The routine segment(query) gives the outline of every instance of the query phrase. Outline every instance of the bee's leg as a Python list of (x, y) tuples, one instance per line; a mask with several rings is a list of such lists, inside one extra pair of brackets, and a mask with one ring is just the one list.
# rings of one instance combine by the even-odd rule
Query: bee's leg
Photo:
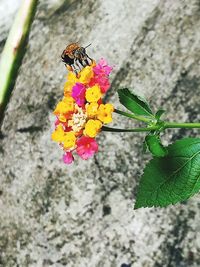
[(78, 70), (76, 68), (75, 64), (71, 66), (73, 66), (73, 71), (76, 75), (77, 78), (78, 76)]
[(87, 59), (87, 58), (84, 60), (87, 66), (88, 65), (89, 66), (90, 65), (88, 60)]
[(74, 72), (76, 76), (77, 78), (78, 76), (78, 70), (74, 68)]
[[(80, 60), (79, 59), (75, 59), (76, 67), (77, 65), (80, 71), (82, 70), (82, 64), (80, 62)], [(80, 65), (81, 64), (81, 67)], [(79, 64), (79, 63), (80, 63), (80, 64)]]
[(72, 71), (75, 72), (75, 66), (73, 65), (71, 65)]
[(82, 67), (83, 67), (87, 66), (85, 65), (83, 60), (79, 59), (78, 60), (79, 62)]
[(92, 65), (94, 61), (93, 61), (92, 57), (91, 59), (86, 53), (87, 58), (89, 58), (89, 59), (91, 62), (89, 65), (88, 59), (87, 61), (89, 66), (90, 64), (91, 66)]
[(65, 64), (66, 68), (70, 71), (73, 71), (73, 69), (72, 65)]

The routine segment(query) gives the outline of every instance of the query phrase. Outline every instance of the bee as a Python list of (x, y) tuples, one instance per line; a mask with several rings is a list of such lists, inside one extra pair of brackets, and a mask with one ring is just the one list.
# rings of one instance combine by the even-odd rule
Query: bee
[(63, 62), (64, 62), (68, 69), (74, 71), (76, 74), (77, 76), (78, 72), (78, 71), (76, 67), (80, 68), (78, 69), (80, 70), (84, 67), (91, 64), (94, 61), (87, 55), (86, 50), (86, 48), (90, 46), (92, 44), (90, 44), (85, 47), (80, 46), (79, 43), (71, 43), (66, 47), (61, 56)]

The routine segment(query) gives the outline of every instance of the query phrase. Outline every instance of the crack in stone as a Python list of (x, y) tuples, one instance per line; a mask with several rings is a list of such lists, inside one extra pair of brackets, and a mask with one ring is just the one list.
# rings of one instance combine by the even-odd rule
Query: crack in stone
[(18, 129), (15, 131), (22, 133), (29, 133), (38, 132), (43, 130), (43, 127), (41, 126), (28, 126), (30, 127), (26, 127)]

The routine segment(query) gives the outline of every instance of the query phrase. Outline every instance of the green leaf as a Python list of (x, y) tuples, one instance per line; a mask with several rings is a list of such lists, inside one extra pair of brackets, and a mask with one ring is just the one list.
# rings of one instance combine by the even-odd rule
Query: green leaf
[(120, 103), (126, 107), (129, 110), (135, 114), (140, 115), (153, 117), (153, 114), (148, 104), (144, 99), (137, 95), (132, 93), (127, 89), (119, 89), (118, 92)]
[(200, 190), (200, 138), (186, 138), (176, 142), (168, 147), (168, 155), (163, 158), (154, 158), (149, 162), (144, 171), (139, 188), (135, 205), (135, 209), (142, 207), (153, 207), (151, 206), (160, 207), (164, 207), (170, 204), (174, 204), (180, 201), (183, 201), (187, 199), (192, 196)]
[(144, 141), (142, 145), (142, 153), (146, 153), (148, 148), (147, 143), (146, 145), (146, 141)]
[(156, 112), (155, 117), (158, 121), (159, 120), (161, 116), (165, 113), (165, 110), (161, 109), (160, 109)]
[(166, 156), (168, 152), (166, 148), (161, 144), (160, 137), (157, 135), (148, 135), (145, 137), (145, 141), (147, 146), (149, 150), (153, 155), (153, 156), (158, 157), (162, 157)]

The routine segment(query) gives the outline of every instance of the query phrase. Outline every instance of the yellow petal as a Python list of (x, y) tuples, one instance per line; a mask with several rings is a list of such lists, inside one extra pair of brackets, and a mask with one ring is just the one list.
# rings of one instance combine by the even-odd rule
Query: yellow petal
[(58, 125), (54, 132), (53, 132), (51, 136), (53, 141), (58, 142), (62, 142), (64, 140), (64, 136), (65, 134), (62, 126), (60, 125)]
[(93, 103), (87, 104), (86, 105), (86, 110), (87, 116), (91, 118), (96, 116), (97, 115), (98, 105), (99, 107), (98, 103), (94, 102)]
[(95, 85), (95, 86), (88, 88), (86, 92), (86, 100), (89, 102), (96, 102), (101, 98), (102, 94), (100, 89), (98, 85)]
[(102, 124), (99, 120), (95, 120), (91, 119), (89, 120), (88, 120), (85, 126), (84, 133), (84, 135), (91, 137), (95, 137), (98, 133), (100, 130), (102, 126)]
[(63, 146), (65, 149), (69, 149), (74, 147), (76, 142), (76, 137), (74, 132), (66, 132), (64, 137)]
[(91, 66), (87, 66), (85, 67), (84, 67), (82, 71), (80, 73), (79, 82), (85, 84), (89, 83), (92, 77), (94, 76), (93, 69)]
[(114, 110), (114, 108), (112, 104), (101, 104), (99, 107), (97, 114), (97, 118), (104, 123), (108, 123), (112, 122), (112, 113)]

